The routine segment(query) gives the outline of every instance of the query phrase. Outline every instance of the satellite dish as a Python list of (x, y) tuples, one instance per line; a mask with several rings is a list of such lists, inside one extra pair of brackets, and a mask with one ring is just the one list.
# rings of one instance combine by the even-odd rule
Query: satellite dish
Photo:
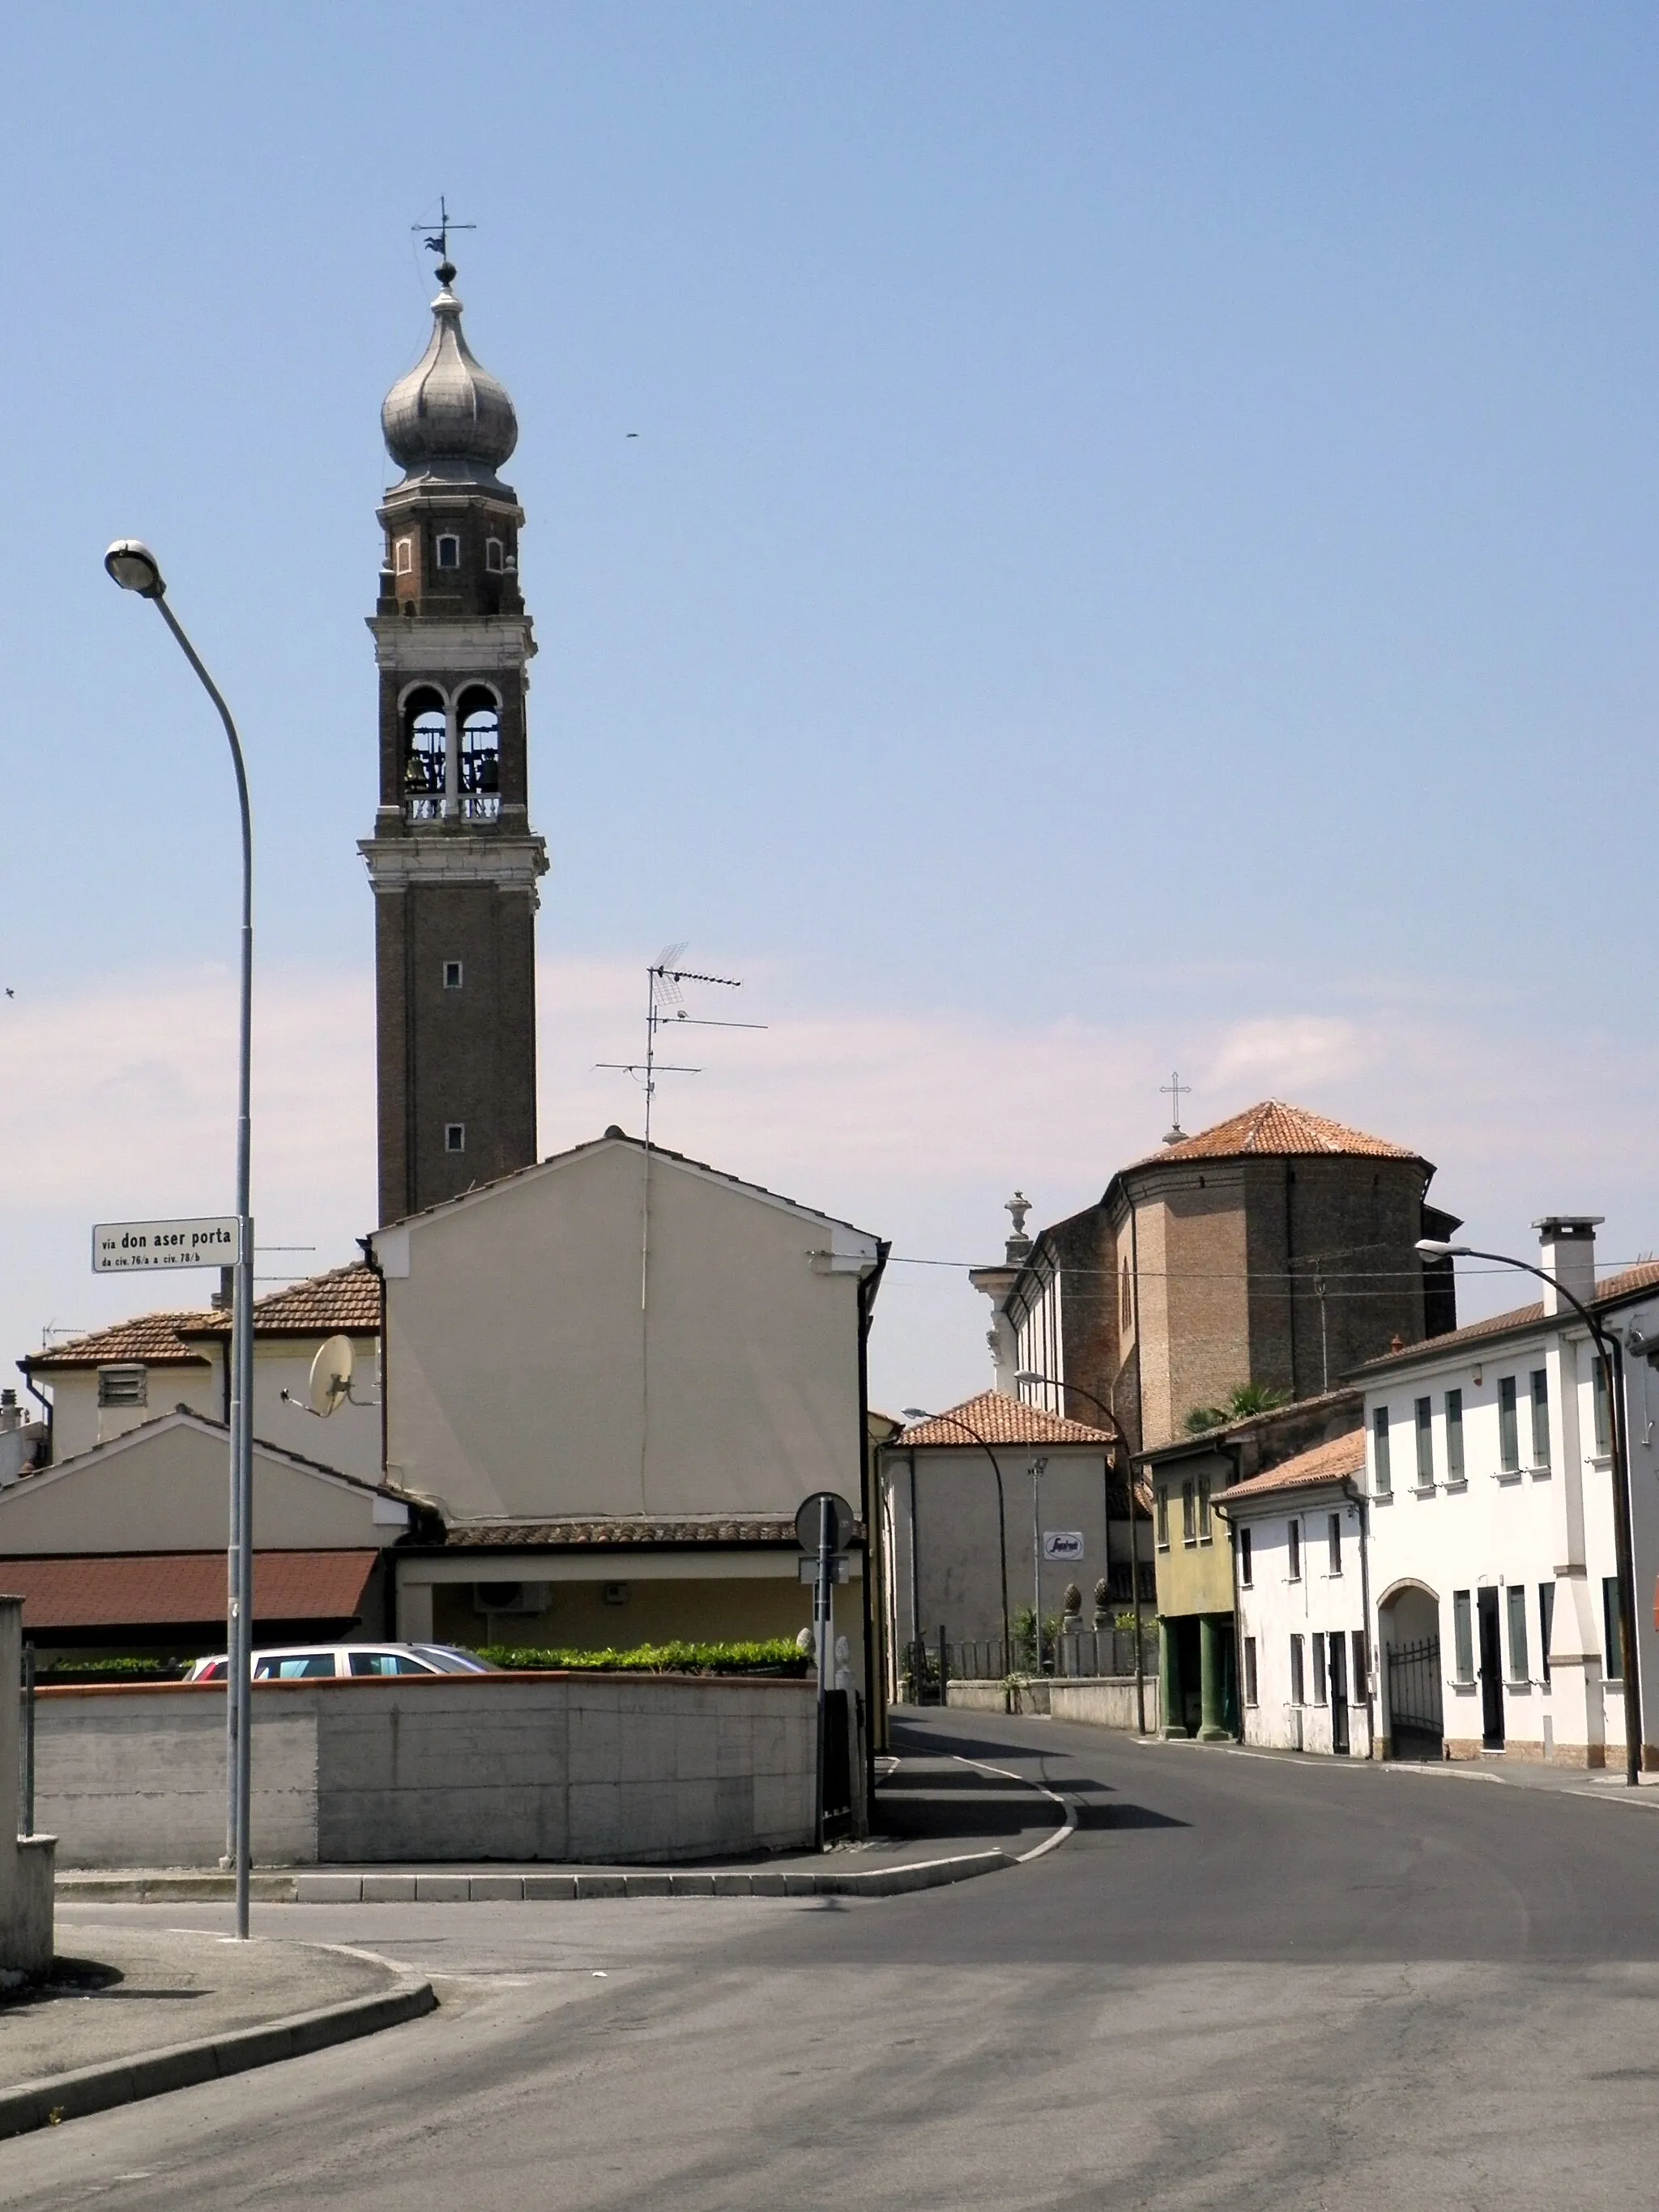
[(328, 1338), (320, 1346), (311, 1365), (307, 1398), (311, 1412), (325, 1419), (349, 1398), (355, 1363), (355, 1351), (350, 1339), (342, 1333)]

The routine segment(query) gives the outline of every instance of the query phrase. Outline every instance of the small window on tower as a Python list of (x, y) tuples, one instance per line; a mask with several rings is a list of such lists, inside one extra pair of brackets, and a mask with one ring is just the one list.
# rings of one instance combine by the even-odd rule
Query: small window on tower
[(436, 542), (436, 564), (441, 570), (459, 568), (460, 562), (460, 542), (458, 535), (447, 534), (439, 536)]
[(464, 978), (463, 963), (458, 960), (449, 960), (443, 963), (443, 986), (446, 990), (460, 990), (463, 987)]
[(404, 575), (411, 574), (413, 569), (413, 540), (406, 537), (396, 541), (394, 554), (395, 574)]
[(465, 1152), (465, 1125), (459, 1123), (446, 1124), (446, 1151), (450, 1153), (458, 1154)]
[(502, 573), (504, 566), (504, 550), (502, 540), (491, 537), (486, 542), (486, 570), (491, 573)]

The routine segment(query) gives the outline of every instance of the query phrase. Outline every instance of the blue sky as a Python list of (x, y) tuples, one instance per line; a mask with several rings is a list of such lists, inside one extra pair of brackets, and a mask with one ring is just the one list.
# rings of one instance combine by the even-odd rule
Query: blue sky
[[(1422, 1147), (1474, 1233), (1516, 1246), (1547, 1205), (1605, 1212), (1609, 1257), (1659, 1244), (1647, 959), (1655, 656), (1657, 18), (1637, 6), (503, 5), (490, 9), (38, 9), (9, 26), (0, 107), (8, 292), (0, 966), (0, 1358), (126, 1303), (85, 1273), (88, 1220), (228, 1202), (227, 968), (234, 949), (234, 819), (217, 733), (158, 624), (100, 573), (112, 536), (145, 535), (245, 726), (258, 817), (261, 1235), (345, 1258), (373, 1203), (366, 1012), (373, 915), (355, 844), (371, 817), (379, 398), (422, 346), (432, 279), (410, 230), (449, 194), (471, 342), (518, 401), (525, 585), (542, 642), (532, 699), (535, 812), (556, 856), (542, 910), (544, 1141), (567, 1142), (638, 1109), (590, 1063), (633, 1049), (640, 963), (671, 939), (740, 975), (764, 1038), (719, 1042), (664, 1107), (663, 1137), (884, 1231), (912, 1257), (984, 1257), (1017, 1180), (1054, 1218), (1159, 1135), (1170, 1067), (1194, 1084), (1188, 1127), (1276, 1091)], [(875, 1376), (888, 1400), (940, 1402), (981, 1382), (983, 1310), (956, 1273), (915, 1269), (884, 1296)]]

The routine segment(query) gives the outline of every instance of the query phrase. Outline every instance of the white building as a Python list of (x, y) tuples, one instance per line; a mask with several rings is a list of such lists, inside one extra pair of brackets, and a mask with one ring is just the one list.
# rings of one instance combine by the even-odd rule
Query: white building
[[(1609, 1382), (1587, 1330), (1551, 1282), (1540, 1301), (1370, 1364), (1357, 1378), (1365, 1386), (1371, 1585), (1378, 1655), (1378, 1733), (1390, 1748), (1438, 1737), (1453, 1759), (1492, 1753), (1590, 1766), (1622, 1762), (1626, 1737), (1620, 1651)], [(1540, 1221), (1540, 1266), (1587, 1304), (1621, 1346), (1635, 1568), (1638, 1662), (1648, 1765), (1654, 1765), (1659, 1659), (1650, 1598), (1659, 1567), (1659, 1398), (1644, 1347), (1659, 1335), (1659, 1263), (1645, 1262), (1596, 1286), (1593, 1219), (1557, 1217)]]
[(1217, 1496), (1214, 1508), (1231, 1528), (1238, 1628), (1241, 1727), (1246, 1743), (1365, 1758), (1372, 1755), (1373, 1735), (1366, 1595), (1364, 1433), (1358, 1429), (1326, 1442)]
[[(1624, 1763), (1626, 1736), (1609, 1390), (1620, 1387), (1628, 1459), (1644, 1766), (1659, 1765), (1659, 1648), (1651, 1601), (1659, 1571), (1659, 1262), (1644, 1262), (1596, 1285), (1593, 1219), (1554, 1216), (1538, 1223), (1547, 1284), (1542, 1299), (1370, 1362), (1352, 1377), (1364, 1390), (1364, 1428), (1238, 1486), (1216, 1503), (1233, 1528), (1245, 1740), (1279, 1747), (1394, 1757), (1522, 1758), (1590, 1768)], [(1608, 1376), (1584, 1323), (1555, 1287), (1559, 1281), (1589, 1307), (1620, 1349), (1617, 1377)]]

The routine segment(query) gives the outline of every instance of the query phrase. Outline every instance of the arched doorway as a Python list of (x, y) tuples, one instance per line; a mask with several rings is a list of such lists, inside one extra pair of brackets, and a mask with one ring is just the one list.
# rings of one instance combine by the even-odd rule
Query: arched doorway
[(1383, 1757), (1426, 1762), (1444, 1758), (1439, 1598), (1425, 1584), (1407, 1580), (1384, 1592), (1378, 1607), (1382, 1666)]

